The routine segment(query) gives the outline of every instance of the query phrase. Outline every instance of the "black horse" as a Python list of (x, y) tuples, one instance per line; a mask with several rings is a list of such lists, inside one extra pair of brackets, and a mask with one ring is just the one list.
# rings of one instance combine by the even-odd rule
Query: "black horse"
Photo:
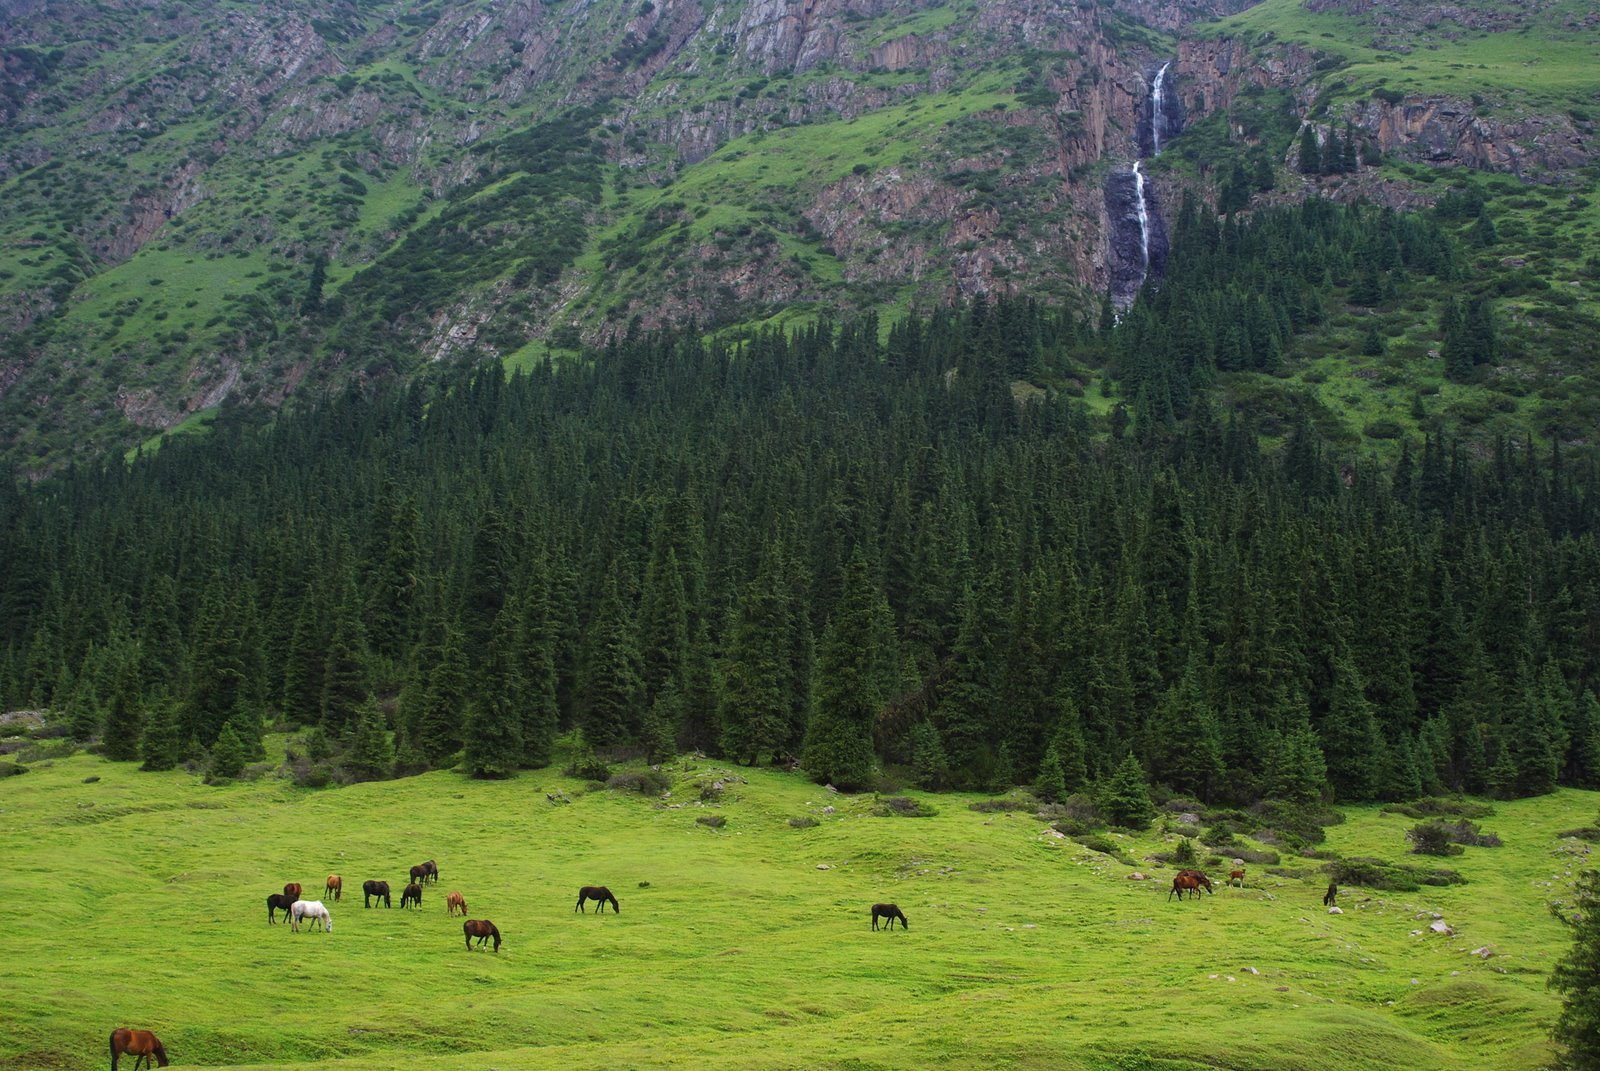
[(609, 902), (615, 912), (620, 913), (620, 907), (617, 900), (607, 887), (586, 886), (579, 889), (575, 910), (583, 911), (587, 900), (595, 900), (599, 902), (597, 913), (604, 913), (605, 903)]
[(1324, 906), (1335, 906), (1338, 892), (1336, 883), (1330, 883), (1327, 891), (1323, 899)]
[(402, 894), (402, 908), (413, 906), (420, 907), (422, 899), (422, 889), (418, 883), (412, 882), (406, 886)]
[(463, 925), (467, 949), (471, 951), (473, 939), (477, 938), (480, 948), (484, 945), (488, 939), (492, 937), (494, 944), (494, 949), (497, 953), (501, 944), (501, 936), (496, 926), (490, 920), (467, 920)]
[(879, 903), (871, 906), (872, 926), (873, 931), (878, 931), (880, 918), (887, 919), (886, 929), (892, 930), (896, 919), (901, 923), (903, 929), (908, 929), (909, 927), (906, 917), (896, 904), (889, 903)]
[(364, 907), (371, 908), (374, 897), (380, 899), (386, 908), (392, 907), (389, 885), (386, 881), (376, 880), (368, 880), (363, 883)]
[(290, 913), (293, 900), (279, 893), (268, 894), (266, 901), (269, 919), (269, 923), (275, 924), (275, 911), (280, 910), (286, 914)]

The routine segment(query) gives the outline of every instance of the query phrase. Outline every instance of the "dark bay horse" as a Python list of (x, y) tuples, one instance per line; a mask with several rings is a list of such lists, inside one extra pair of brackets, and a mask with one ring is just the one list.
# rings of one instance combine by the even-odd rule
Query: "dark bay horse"
[(118, 1027), (110, 1034), (110, 1051), (112, 1071), (116, 1071), (120, 1056), (124, 1054), (135, 1055), (134, 1071), (137, 1071), (140, 1061), (144, 1061), (147, 1068), (151, 1066), (150, 1061), (153, 1055), (159, 1067), (167, 1067), (169, 1062), (163, 1046), (155, 1034), (151, 1031)]
[(597, 913), (604, 913), (605, 903), (609, 902), (615, 912), (620, 913), (620, 907), (617, 900), (607, 887), (601, 886), (587, 886), (580, 888), (574, 910), (583, 911), (587, 900), (595, 900), (599, 902)]
[(436, 883), (438, 879), (438, 869), (436, 863), (432, 860), (427, 860), (420, 864), (412, 866), (409, 873), (411, 881), (415, 883)]
[(1169, 893), (1169, 903), (1174, 893), (1182, 901), (1184, 891), (1190, 892), (1194, 897), (1198, 897), (1200, 888), (1204, 888), (1206, 892), (1214, 894), (1212, 884), (1205, 874), (1196, 870), (1182, 870), (1174, 877), (1172, 889)]
[(268, 895), (266, 902), (269, 916), (269, 923), (275, 924), (275, 912), (280, 909), (287, 915), (291, 912), (292, 902), (281, 894), (275, 893)]
[(368, 880), (363, 883), (364, 906), (370, 908), (374, 898), (380, 899), (386, 908), (392, 907), (389, 885), (386, 881), (374, 880)]
[(335, 874), (330, 874), (326, 880), (324, 896), (326, 900), (330, 895), (332, 899), (337, 902), (342, 898), (342, 876)]
[(1338, 892), (1336, 883), (1330, 883), (1327, 891), (1323, 899), (1324, 906), (1335, 906)]
[(300, 883), (290, 882), (292, 883), (286, 883), (283, 889), (283, 896), (291, 903), (301, 898), (302, 894), (302, 887)]
[(878, 903), (871, 906), (872, 927), (873, 931), (878, 931), (880, 918), (887, 919), (886, 929), (892, 930), (896, 919), (901, 923), (903, 929), (909, 928), (905, 915), (897, 905), (890, 903)]
[(484, 945), (488, 939), (492, 937), (494, 944), (494, 950), (498, 952), (501, 942), (501, 936), (496, 926), (490, 920), (467, 920), (463, 925), (467, 949), (471, 951), (473, 939), (477, 938), (480, 948)]
[(422, 900), (422, 889), (418, 883), (412, 882), (406, 886), (402, 894), (402, 908), (413, 906), (420, 907)]

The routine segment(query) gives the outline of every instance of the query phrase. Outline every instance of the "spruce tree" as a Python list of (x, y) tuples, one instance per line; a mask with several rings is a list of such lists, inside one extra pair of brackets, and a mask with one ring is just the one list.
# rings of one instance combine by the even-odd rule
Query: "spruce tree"
[(390, 741), (385, 717), (376, 700), (369, 696), (360, 706), (343, 764), (345, 768), (359, 781), (383, 780), (389, 777), (394, 770), (395, 754)]
[(463, 742), (462, 724), (470, 691), (470, 675), (460, 633), (453, 625), (445, 627), (442, 645), (437, 648), (438, 662), (427, 670), (427, 681), (416, 718), (414, 739), (409, 742), (428, 764), (436, 766), (458, 751)]
[(140, 743), (140, 756), (143, 760), (141, 769), (149, 771), (160, 771), (173, 769), (182, 758), (183, 746), (181, 735), (179, 710), (175, 703), (161, 696), (152, 705), (147, 715)]
[(1155, 812), (1144, 771), (1135, 756), (1129, 754), (1122, 761), (1099, 795), (1099, 808), (1110, 824), (1124, 828), (1142, 829), (1153, 819)]
[(676, 729), (683, 721), (683, 699), (675, 684), (669, 680), (642, 716), (638, 742), (648, 763), (655, 764), (665, 761), (676, 753)]
[(465, 738), (464, 755), (465, 766), (470, 776), (483, 779), (498, 779), (512, 776), (522, 763), (523, 747), (519, 714), (504, 694), (482, 695), (468, 703), (463, 733)]
[(243, 771), (246, 761), (245, 749), (231, 723), (226, 723), (221, 729), (212, 748), (207, 778), (212, 781), (220, 781), (238, 777)]
[(815, 707), (802, 752), (802, 764), (813, 779), (845, 789), (861, 789), (871, 785), (877, 764), (872, 735), (875, 717), (883, 701), (886, 683), (881, 668), (880, 622), (890, 613), (881, 592), (868, 575), (866, 563), (858, 551), (846, 567), (842, 597), (824, 634), (818, 658)]
[(586, 736), (596, 747), (604, 748), (630, 741), (636, 733), (642, 687), (640, 676), (640, 659), (633, 623), (623, 601), (615, 572), (607, 574), (599, 605), (585, 642), (583, 699), (581, 720)]
[(1053, 743), (1046, 748), (1040, 761), (1038, 775), (1035, 782), (1034, 791), (1039, 798), (1048, 802), (1059, 802), (1067, 796), (1067, 791), (1063, 766), (1060, 756)]
[(1580, 873), (1574, 887), (1574, 900), (1570, 907), (1556, 913), (1556, 917), (1566, 924), (1572, 935), (1572, 947), (1552, 971), (1547, 985), (1563, 994), (1562, 1007), (1553, 1030), (1554, 1037), (1563, 1050), (1562, 1067), (1578, 1071), (1600, 1071), (1600, 872), (1587, 870)]
[(948, 786), (950, 774), (949, 763), (937, 730), (930, 722), (925, 719), (915, 723), (910, 730), (911, 759), (916, 783), (925, 789), (937, 790)]
[(1327, 764), (1328, 780), (1341, 801), (1367, 800), (1373, 798), (1382, 746), (1372, 708), (1365, 696), (1361, 679), (1348, 654), (1341, 654), (1335, 657), (1328, 712), (1323, 720), (1320, 736)]
[(132, 761), (138, 758), (143, 719), (139, 694), (138, 666), (134, 655), (122, 659), (107, 704), (103, 741), (105, 757), (114, 761)]
[(1302, 175), (1313, 176), (1321, 173), (1322, 155), (1316, 132), (1312, 126), (1308, 124), (1303, 127), (1299, 143), (1298, 158), (1298, 170)]

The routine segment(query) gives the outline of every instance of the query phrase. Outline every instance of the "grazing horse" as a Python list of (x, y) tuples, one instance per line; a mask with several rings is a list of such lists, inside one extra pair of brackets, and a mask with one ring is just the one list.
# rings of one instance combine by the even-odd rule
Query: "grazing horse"
[(497, 953), (501, 943), (501, 936), (496, 926), (490, 920), (466, 920), (463, 925), (467, 949), (471, 951), (473, 939), (476, 937), (481, 948), (489, 938), (493, 937), (494, 949)]
[(421, 865), (428, 883), (436, 884), (439, 878), (439, 870), (434, 860), (425, 860)]
[(888, 903), (878, 903), (871, 906), (872, 928), (876, 932), (879, 928), (879, 918), (887, 919), (886, 929), (892, 930), (896, 919), (901, 923), (903, 929), (910, 928), (905, 916), (896, 904)]
[(302, 887), (300, 883), (286, 883), (283, 889), (283, 896), (291, 903), (299, 899), (302, 894)]
[(155, 1034), (151, 1031), (118, 1027), (110, 1034), (110, 1054), (112, 1071), (116, 1071), (121, 1054), (135, 1054), (134, 1071), (138, 1068), (140, 1061), (144, 1061), (147, 1068), (151, 1066), (150, 1060), (153, 1055), (159, 1067), (167, 1067), (169, 1062), (163, 1046)]
[(458, 907), (463, 917), (467, 916), (467, 906), (463, 896), (459, 891), (453, 891), (447, 895), (447, 915), (453, 915)]
[(418, 883), (412, 882), (406, 886), (402, 894), (402, 908), (413, 906), (420, 907), (422, 899), (422, 888)]
[(1335, 906), (1338, 892), (1336, 883), (1330, 883), (1323, 899), (1324, 906)]
[(1242, 889), (1246, 871), (1242, 868), (1236, 869), (1230, 871), (1227, 884), (1232, 885), (1238, 884), (1236, 886)]
[(1202, 887), (1209, 893), (1215, 893), (1212, 884), (1205, 874), (1196, 870), (1182, 870), (1174, 877), (1172, 889), (1169, 893), (1169, 903), (1173, 894), (1177, 894), (1181, 902), (1183, 894), (1186, 890), (1196, 897)]
[(303, 920), (310, 919), (316, 922), (325, 934), (331, 931), (331, 915), (321, 901), (302, 901), (294, 902), (291, 909), (291, 930), (298, 933)]
[(332, 899), (337, 902), (342, 899), (342, 876), (335, 874), (330, 874), (326, 880), (325, 890), (324, 894), (325, 898), (331, 895)]
[(268, 895), (266, 902), (269, 916), (269, 923), (275, 924), (275, 912), (281, 909), (287, 916), (291, 911), (292, 902), (286, 899), (282, 894), (275, 893)]
[(604, 912), (605, 905), (608, 901), (615, 912), (620, 913), (620, 907), (617, 900), (607, 887), (601, 886), (586, 886), (579, 889), (575, 910), (584, 911), (584, 906), (587, 900), (595, 900), (599, 902), (596, 914)]
[(386, 881), (376, 880), (367, 880), (363, 884), (365, 907), (371, 908), (373, 898), (380, 898), (386, 908), (392, 907), (389, 885)]

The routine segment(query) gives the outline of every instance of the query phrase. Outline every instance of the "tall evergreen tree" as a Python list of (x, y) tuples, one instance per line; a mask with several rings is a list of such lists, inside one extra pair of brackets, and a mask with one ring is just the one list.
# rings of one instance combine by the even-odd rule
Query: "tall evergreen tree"
[(1548, 985), (1563, 994), (1563, 1003), (1553, 1031), (1554, 1037), (1563, 1050), (1563, 1067), (1579, 1071), (1600, 1071), (1600, 872), (1585, 869), (1578, 877), (1574, 890), (1574, 902), (1566, 912), (1557, 915), (1568, 927), (1572, 935), (1572, 947), (1552, 971)]
[(879, 633), (890, 612), (880, 590), (869, 576), (865, 562), (858, 551), (847, 566), (841, 600), (824, 634), (817, 667), (816, 704), (802, 752), (802, 764), (813, 779), (847, 789), (866, 788), (872, 783), (877, 765), (872, 736), (876, 714), (884, 699), (886, 682), (881, 672)]

